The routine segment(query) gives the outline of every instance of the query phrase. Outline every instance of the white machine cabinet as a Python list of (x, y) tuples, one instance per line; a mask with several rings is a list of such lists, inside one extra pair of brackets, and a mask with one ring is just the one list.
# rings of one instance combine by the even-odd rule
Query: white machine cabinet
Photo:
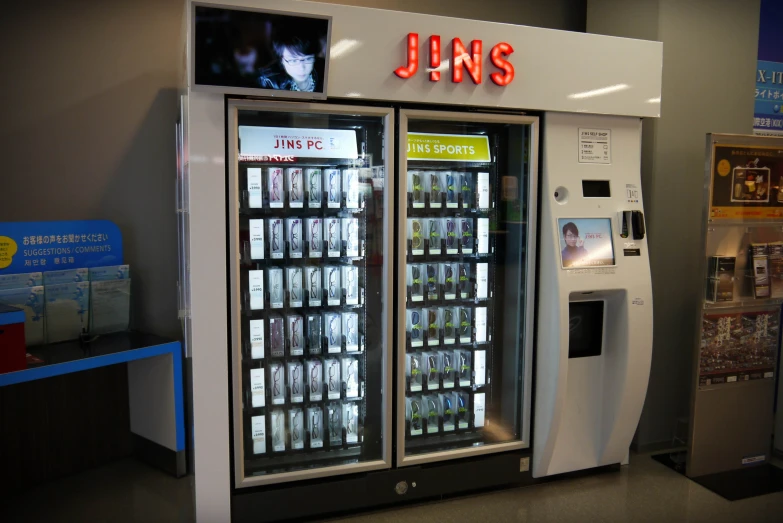
[(184, 1), (183, 62), (178, 136), (178, 210), (180, 218), (180, 309), (191, 376), (196, 518), (200, 521), (252, 521), (300, 518), (493, 487), (625, 460), (647, 388), (652, 343), (652, 299), (640, 180), (641, 118), (660, 116), (662, 43), (297, 0), (233, 0), (231, 4)]

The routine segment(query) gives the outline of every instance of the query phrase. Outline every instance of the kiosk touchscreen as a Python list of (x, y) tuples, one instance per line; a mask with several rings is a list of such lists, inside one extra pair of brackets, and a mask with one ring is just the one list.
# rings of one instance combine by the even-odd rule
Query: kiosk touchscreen
[(638, 422), (647, 388), (652, 348), (652, 291), (641, 195), (640, 166), (641, 121), (636, 118), (550, 113), (545, 116), (541, 210), (539, 288), (547, 292), (539, 292), (533, 475), (539, 477), (623, 462)]
[(569, 268), (609, 266), (615, 265), (614, 252), (612, 242), (612, 233), (611, 220), (607, 218), (590, 218), (586, 219), (566, 218), (558, 218), (558, 227), (561, 233), (560, 240), (561, 247), (560, 256), (562, 268)]

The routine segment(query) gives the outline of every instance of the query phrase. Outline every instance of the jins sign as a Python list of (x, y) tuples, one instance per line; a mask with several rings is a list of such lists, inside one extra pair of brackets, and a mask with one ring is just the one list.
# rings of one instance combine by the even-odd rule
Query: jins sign
[[(470, 44), (470, 54), (459, 38), (453, 38), (452, 45), (451, 76), (454, 83), (462, 82), (465, 71), (475, 84), (481, 84), (482, 78), (482, 40), (473, 40)], [(511, 83), (514, 78), (514, 67), (505, 59), (514, 51), (510, 44), (501, 41), (490, 50), (490, 60), (494, 66), (503, 72), (493, 72), (488, 76), (496, 85), (505, 86)], [(397, 76), (404, 79), (410, 78), (417, 73), (419, 65), (419, 34), (409, 32), (407, 42), (407, 66), (401, 66), (394, 71)], [(441, 52), (441, 36), (432, 34), (429, 38), (429, 74), (430, 80), (436, 82), (440, 80)]]

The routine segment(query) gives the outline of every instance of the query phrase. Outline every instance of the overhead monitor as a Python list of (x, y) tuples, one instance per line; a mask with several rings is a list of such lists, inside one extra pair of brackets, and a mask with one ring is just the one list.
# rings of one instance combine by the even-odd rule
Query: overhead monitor
[(607, 218), (558, 218), (558, 227), (560, 239), (561, 264), (563, 268), (584, 268), (616, 265), (613, 247), (611, 220)]
[(231, 93), (313, 99), (326, 97), (331, 25), (331, 17), (256, 10), (242, 10), (195, 4), (194, 9), (194, 27), (192, 41), (193, 76), (192, 87)]

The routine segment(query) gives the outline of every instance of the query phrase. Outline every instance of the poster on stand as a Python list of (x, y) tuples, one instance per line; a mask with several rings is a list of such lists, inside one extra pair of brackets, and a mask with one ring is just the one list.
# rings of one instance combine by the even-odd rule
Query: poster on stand
[(783, 149), (769, 146), (756, 146), (721, 144), (715, 144), (714, 149), (710, 189), (710, 220), (783, 220)]
[(701, 343), (699, 369), (699, 386), (705, 386), (733, 383), (761, 379), (774, 379), (779, 336), (780, 308), (774, 308), (763, 311), (704, 314), (702, 320)]

